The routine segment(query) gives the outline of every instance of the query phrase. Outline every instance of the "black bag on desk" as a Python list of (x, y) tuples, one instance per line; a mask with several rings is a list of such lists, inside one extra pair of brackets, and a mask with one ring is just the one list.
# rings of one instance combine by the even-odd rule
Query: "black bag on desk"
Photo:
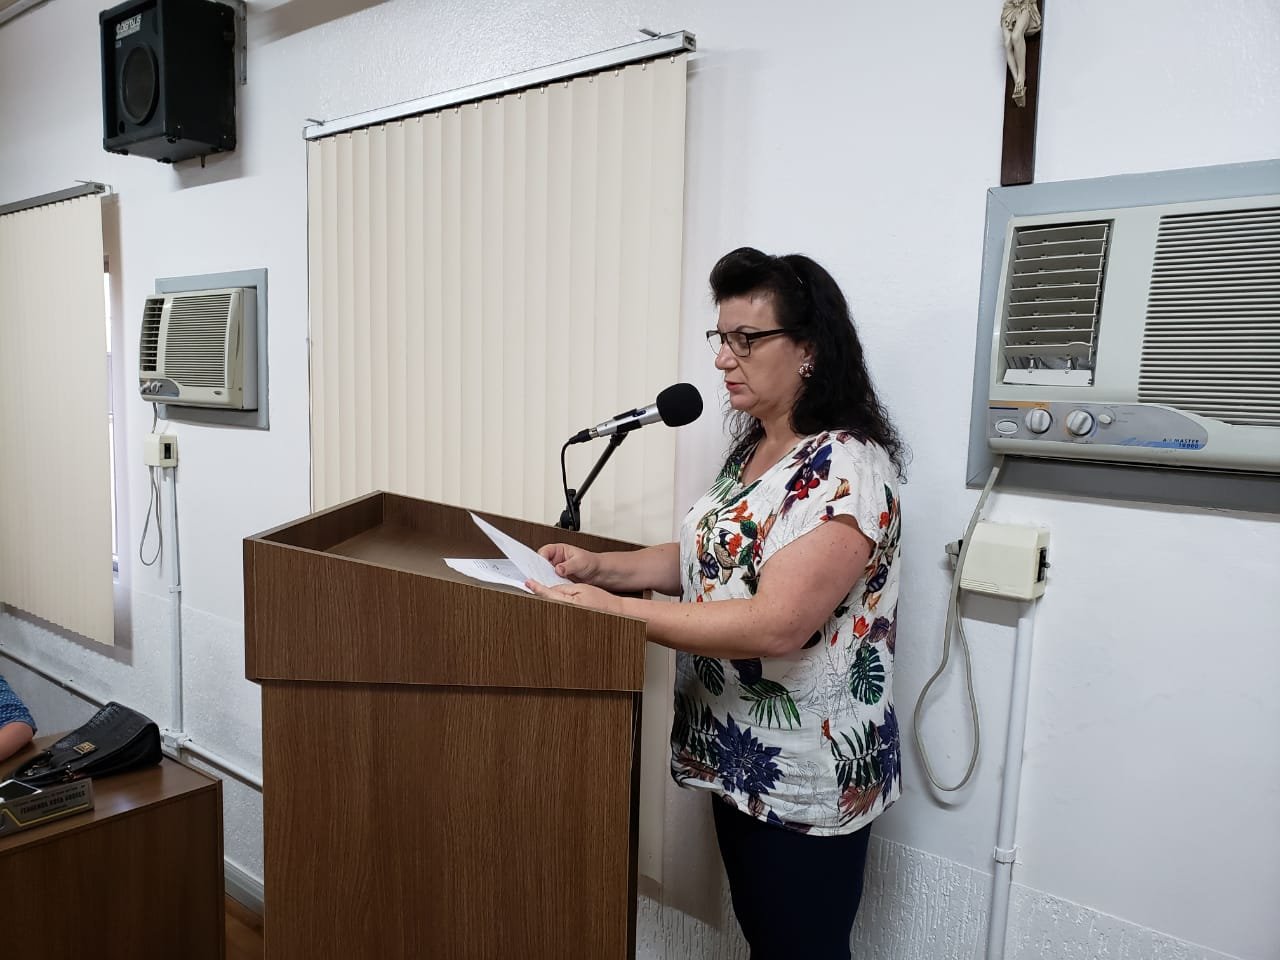
[(162, 758), (160, 734), (156, 723), (145, 716), (116, 702), (109, 702), (81, 727), (68, 734), (8, 774), (8, 778), (39, 786), (80, 778), (105, 776), (159, 763)]

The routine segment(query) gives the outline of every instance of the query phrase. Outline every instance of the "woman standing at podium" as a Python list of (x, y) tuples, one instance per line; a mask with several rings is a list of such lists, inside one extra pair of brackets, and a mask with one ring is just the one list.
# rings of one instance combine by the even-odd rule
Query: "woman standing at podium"
[[(717, 835), (737, 917), (756, 960), (848, 960), (851, 929), (860, 899), (870, 823), (900, 796), (899, 734), (892, 694), (900, 525), (897, 485), (904, 464), (905, 448), (873, 389), (846, 300), (830, 273), (804, 255), (773, 256), (745, 247), (723, 256), (709, 278), (720, 316), (707, 336), (732, 406), (730, 450), (718, 477), (682, 523), (679, 541), (632, 552), (594, 553), (560, 543), (540, 551), (572, 585), (532, 588), (541, 596), (644, 619), (652, 640), (678, 650), (671, 766), (677, 784), (710, 793)], [(672, 604), (615, 595), (648, 590), (681, 596), (685, 603)]]

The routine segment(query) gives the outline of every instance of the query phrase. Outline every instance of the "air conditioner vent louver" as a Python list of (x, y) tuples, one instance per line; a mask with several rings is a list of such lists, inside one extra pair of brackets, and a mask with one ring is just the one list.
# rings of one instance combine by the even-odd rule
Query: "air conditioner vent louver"
[(157, 369), (159, 333), (165, 301), (163, 297), (149, 297), (145, 300), (139, 352), (139, 369), (145, 374), (154, 374)]
[(183, 296), (175, 298), (170, 314), (166, 343), (165, 374), (187, 386), (222, 388), (226, 386), (225, 342), (227, 331), (227, 319), (231, 301), (230, 292), (206, 296)]
[(1001, 346), (1005, 383), (1064, 382), (1085, 386), (1092, 382), (1111, 221), (1088, 222), (1015, 228), (1001, 328)]
[(1139, 401), (1172, 406), (1207, 417), (1238, 425), (1280, 426), (1280, 207), (1161, 217), (1150, 284), (1138, 382)]

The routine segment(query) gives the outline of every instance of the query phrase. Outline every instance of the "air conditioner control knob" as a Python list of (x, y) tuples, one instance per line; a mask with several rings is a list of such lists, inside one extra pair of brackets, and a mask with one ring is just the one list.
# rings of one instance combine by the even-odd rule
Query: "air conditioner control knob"
[(1094, 428), (1094, 418), (1092, 414), (1083, 410), (1074, 410), (1066, 417), (1066, 428), (1073, 436), (1082, 437), (1088, 435)]
[(1042, 434), (1048, 431), (1052, 423), (1052, 416), (1049, 411), (1041, 408), (1036, 408), (1029, 411), (1025, 416), (1024, 421), (1029, 431), (1036, 434)]

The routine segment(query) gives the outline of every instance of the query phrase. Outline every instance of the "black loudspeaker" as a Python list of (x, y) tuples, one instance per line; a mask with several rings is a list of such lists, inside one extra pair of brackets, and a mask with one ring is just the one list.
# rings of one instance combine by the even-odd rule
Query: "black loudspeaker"
[(168, 163), (236, 148), (235, 109), (235, 13), (231, 7), (213, 0), (131, 0), (99, 14), (102, 58), (103, 147), (109, 152), (140, 155)]

